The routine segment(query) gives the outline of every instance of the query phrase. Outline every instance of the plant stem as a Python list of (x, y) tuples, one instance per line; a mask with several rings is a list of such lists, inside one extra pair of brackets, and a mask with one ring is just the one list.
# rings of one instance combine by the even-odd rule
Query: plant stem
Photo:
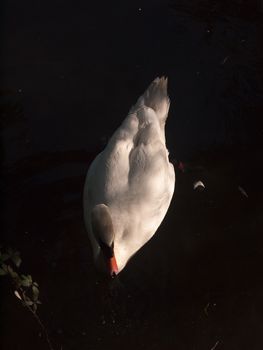
[(49, 335), (44, 325), (36, 313), (28, 306), (27, 306), (40, 326), (42, 329), (45, 335), (47, 343), (48, 343), (50, 350), (54, 350), (53, 346), (49, 337)]
[[(29, 305), (27, 305), (26, 301), (23, 300), (23, 303), (26, 307), (31, 313), (39, 325), (45, 335), (46, 340), (50, 349), (50, 350), (54, 350), (54, 348), (51, 341), (49, 337), (49, 335), (46, 329), (46, 328), (39, 317), (38, 316), (31, 308)], [(24, 294), (20, 287), (19, 289), (21, 290), (23, 296)]]

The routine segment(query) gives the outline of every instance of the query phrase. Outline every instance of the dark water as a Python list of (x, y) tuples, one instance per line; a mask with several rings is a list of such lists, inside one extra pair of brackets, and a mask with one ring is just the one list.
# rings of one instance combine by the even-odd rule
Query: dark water
[[(31, 2), (3, 2), (1, 22), (1, 93), (0, 97), (2, 174), (0, 186), (1, 192), (2, 244), (17, 248), (22, 254), (22, 272), (31, 274), (40, 286), (40, 300), (39, 315), (46, 325), (56, 349), (176, 349), (180, 350), (263, 349), (263, 246), (262, 183), (263, 90), (262, 47), (263, 21), (259, 3), (239, 1), (144, 1), (103, 3), (57, 1)], [(167, 128), (167, 144), (173, 161), (180, 160), (185, 164), (185, 173), (178, 169), (175, 196), (165, 219), (154, 238), (132, 259), (116, 281), (105, 281), (94, 269), (89, 242), (84, 227), (82, 215), (82, 193), (85, 176), (90, 163), (125, 116), (130, 107), (151, 81), (160, 74), (168, 75), (171, 106)], [(13, 295), (12, 286), (1, 277), (1, 349), (48, 349), (45, 340), (36, 323)], [(193, 182), (201, 179), (207, 188), (201, 192), (193, 191)]]

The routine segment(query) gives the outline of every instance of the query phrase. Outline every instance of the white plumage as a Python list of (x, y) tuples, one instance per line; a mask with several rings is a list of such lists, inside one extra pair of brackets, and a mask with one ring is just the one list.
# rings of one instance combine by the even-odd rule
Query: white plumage
[(117, 267), (116, 271), (107, 271), (118, 273), (123, 269), (128, 261), (154, 234), (164, 218), (170, 204), (173, 195), (175, 182), (175, 174), (173, 166), (169, 161), (165, 140), (165, 125), (170, 103), (167, 94), (167, 78), (156, 78), (131, 109), (121, 125), (115, 132), (109, 141), (105, 149), (95, 158), (88, 171), (84, 189), (84, 217), (86, 226), (92, 245), (95, 261), (102, 269), (107, 270), (107, 250), (105, 255), (105, 247), (111, 247), (111, 255), (115, 256)]

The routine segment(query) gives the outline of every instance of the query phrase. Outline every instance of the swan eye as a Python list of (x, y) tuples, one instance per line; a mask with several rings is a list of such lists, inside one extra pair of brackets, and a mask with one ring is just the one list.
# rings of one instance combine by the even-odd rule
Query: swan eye
[(112, 242), (111, 246), (110, 246), (104, 242), (100, 239), (98, 239), (98, 243), (102, 251), (104, 256), (105, 256), (105, 258), (109, 259), (113, 257), (114, 255), (114, 245)]

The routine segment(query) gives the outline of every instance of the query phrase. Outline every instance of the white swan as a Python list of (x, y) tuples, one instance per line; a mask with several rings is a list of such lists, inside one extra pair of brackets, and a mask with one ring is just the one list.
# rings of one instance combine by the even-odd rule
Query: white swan
[(84, 190), (84, 215), (85, 223), (92, 245), (95, 262), (99, 268), (113, 275), (119, 273), (125, 266), (128, 261), (154, 234), (164, 218), (170, 204), (173, 195), (175, 183), (175, 174), (173, 165), (169, 162), (165, 139), (165, 124), (167, 117), (170, 103), (167, 93), (167, 78), (156, 78), (145, 92), (131, 109), (121, 125), (112, 136), (106, 147), (95, 159), (88, 170)]

